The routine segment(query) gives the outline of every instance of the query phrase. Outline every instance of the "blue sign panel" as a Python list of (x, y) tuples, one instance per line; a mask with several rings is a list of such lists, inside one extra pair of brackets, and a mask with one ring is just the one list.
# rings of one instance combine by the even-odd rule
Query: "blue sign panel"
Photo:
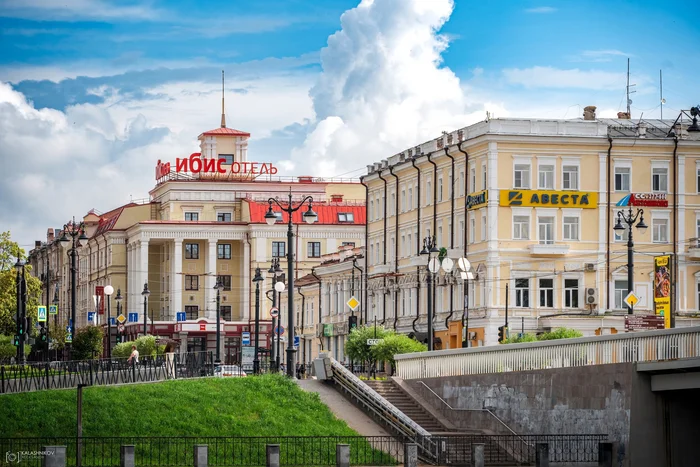
[(242, 345), (245, 346), (250, 346), (250, 332), (242, 332)]
[(296, 335), (294, 337), (293, 346), (296, 348), (298, 348), (300, 344), (300, 336)]
[(177, 312), (176, 315), (176, 320), (179, 321), (186, 321), (186, 312)]
[(129, 312), (131, 313), (128, 313), (128, 322), (138, 322), (138, 313), (134, 312), (134, 313)]
[(112, 317), (110, 319), (110, 324), (113, 326), (117, 325), (116, 324), (116, 318)]
[(92, 323), (93, 322), (95, 321), (95, 312), (89, 312), (87, 313), (88, 317), (88, 322)]
[(284, 327), (280, 326), (277, 326), (274, 330), (274, 334), (278, 336), (283, 335), (285, 330)]

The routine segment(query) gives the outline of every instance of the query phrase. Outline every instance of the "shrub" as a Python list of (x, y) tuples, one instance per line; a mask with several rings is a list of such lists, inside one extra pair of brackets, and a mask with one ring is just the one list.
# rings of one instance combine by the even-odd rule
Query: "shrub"
[(103, 329), (100, 327), (90, 325), (77, 330), (73, 339), (72, 346), (72, 358), (76, 360), (83, 360), (100, 357), (103, 350)]
[(537, 336), (533, 334), (527, 333), (523, 335), (516, 335), (511, 337), (506, 340), (505, 340), (504, 344), (522, 343), (527, 342), (534, 342), (538, 340)]
[(370, 350), (377, 361), (386, 361), (390, 363), (392, 376), (395, 370), (396, 364), (394, 355), (417, 352), (422, 352), (427, 350), (427, 346), (405, 335), (390, 334)]
[(576, 338), (584, 336), (580, 331), (574, 329), (568, 328), (558, 328), (553, 331), (540, 334), (537, 338), (539, 340), (550, 340), (561, 339)]
[[(17, 356), (17, 347), (13, 344), (14, 336), (0, 335), (0, 361), (9, 361)], [(29, 355), (31, 351), (31, 346), (26, 344), (25, 345), (25, 355)]]
[(165, 345), (159, 344), (161, 345), (156, 344), (156, 340), (161, 338), (150, 335), (147, 336), (142, 336), (133, 341), (125, 342), (116, 345), (112, 350), (112, 356), (115, 358), (128, 358), (131, 353), (131, 347), (135, 344), (141, 358), (148, 356), (153, 357), (164, 354)]

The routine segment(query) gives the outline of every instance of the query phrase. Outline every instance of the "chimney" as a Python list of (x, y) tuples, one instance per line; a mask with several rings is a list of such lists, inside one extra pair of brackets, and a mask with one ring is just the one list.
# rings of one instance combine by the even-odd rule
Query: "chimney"
[(583, 116), (584, 120), (591, 121), (596, 119), (596, 114), (595, 114), (597, 106), (588, 106), (584, 108)]
[(49, 228), (47, 231), (47, 243), (52, 243), (54, 240), (54, 230), (53, 228)]
[(41, 248), (42, 244), (42, 242), (37, 240), (36, 242), (35, 240), (35, 248)]
[(629, 120), (631, 117), (629, 113), (625, 112), (618, 112), (617, 115), (618, 119), (624, 119)]

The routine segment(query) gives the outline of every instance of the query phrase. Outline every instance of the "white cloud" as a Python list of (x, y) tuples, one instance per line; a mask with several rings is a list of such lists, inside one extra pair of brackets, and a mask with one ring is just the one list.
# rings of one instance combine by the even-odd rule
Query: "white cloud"
[(127, 4), (127, 2), (112, 2), (108, 0), (4, 0), (0, 0), (0, 16), (37, 20), (50, 20), (77, 21), (87, 19), (119, 19), (129, 21), (159, 20), (165, 18), (166, 13), (161, 10), (151, 8), (147, 2)]
[(601, 90), (608, 89), (619, 89), (625, 85), (626, 79), (625, 74), (598, 70), (560, 69), (549, 67), (536, 66), (531, 68), (519, 69), (504, 69), (503, 73), (507, 81), (511, 84), (521, 85), (527, 88), (575, 88)]
[(557, 11), (557, 9), (552, 7), (546, 6), (540, 6), (542, 7), (538, 7), (530, 8), (526, 9), (525, 12), (530, 13), (541, 14), (545, 14), (552, 13)]
[(576, 62), (610, 62), (614, 60), (618, 60), (622, 61), (624, 57), (633, 57), (634, 55), (613, 49), (608, 49), (606, 50), (587, 50), (582, 52), (578, 55), (570, 57), (570, 60)]
[(291, 160), (298, 174), (312, 166), (318, 175), (332, 176), (362, 167), (366, 164), (385, 158), (415, 144), (437, 136), (443, 130), (449, 130), (483, 118), (484, 111), (473, 112), (469, 107), (459, 79), (451, 70), (442, 66), (441, 54), (448, 46), (446, 39), (437, 32), (452, 14), (453, 0), (363, 0), (358, 7), (347, 11), (341, 17), (342, 29), (331, 36), (321, 54), (323, 72), (311, 92), (317, 119), (313, 130), (302, 145), (291, 152)]

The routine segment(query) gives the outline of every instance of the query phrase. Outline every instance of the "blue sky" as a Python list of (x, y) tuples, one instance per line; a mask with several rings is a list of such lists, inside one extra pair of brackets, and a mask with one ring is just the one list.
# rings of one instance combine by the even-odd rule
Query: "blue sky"
[[(658, 70), (664, 69), (665, 118), (675, 118), (679, 110), (700, 103), (700, 55), (697, 51), (699, 2), (688, 2), (668, 9), (662, 1), (581, 1), (363, 0), (282, 0), (246, 1), (144, 0), (0, 0), (0, 144), (0, 159), (6, 162), (20, 152), (28, 156), (0, 178), (0, 200), (16, 203), (42, 221), (30, 221), (12, 209), (0, 207), (0, 223), (39, 239), (47, 227), (94, 207), (104, 212), (131, 198), (145, 198), (152, 187), (152, 167), (158, 159), (174, 159), (196, 148), (196, 135), (219, 125), (219, 73), (226, 70), (228, 125), (252, 132), (250, 159), (277, 163), (286, 174), (359, 176), (367, 164), (450, 130), (484, 119), (487, 110), (497, 117), (577, 118), (585, 105), (597, 105), (599, 116), (612, 117), (625, 108), (624, 94), (627, 57), (631, 58), (632, 82), (637, 84), (632, 107), (633, 118), (659, 116)], [(59, 207), (23, 200), (16, 193), (49, 187), (66, 201)], [(55, 180), (70, 179), (88, 192), (76, 195)], [(103, 190), (105, 183), (114, 183), (115, 190)]]

